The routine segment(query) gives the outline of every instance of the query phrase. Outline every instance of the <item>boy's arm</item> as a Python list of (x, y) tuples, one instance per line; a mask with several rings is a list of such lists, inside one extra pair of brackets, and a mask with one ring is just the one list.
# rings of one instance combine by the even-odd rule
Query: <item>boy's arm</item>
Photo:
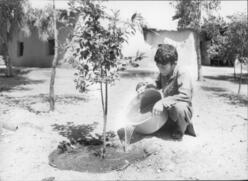
[(182, 72), (184, 73), (180, 73), (177, 78), (178, 92), (178, 93), (172, 96), (169, 96), (162, 99), (162, 103), (166, 108), (170, 107), (174, 104), (180, 101), (182, 102), (186, 102), (190, 104), (191, 104), (193, 91), (193, 88), (191, 79), (188, 73), (186, 72)]
[(159, 74), (155, 81), (156, 87), (158, 89), (162, 89), (161, 80), (161, 74)]

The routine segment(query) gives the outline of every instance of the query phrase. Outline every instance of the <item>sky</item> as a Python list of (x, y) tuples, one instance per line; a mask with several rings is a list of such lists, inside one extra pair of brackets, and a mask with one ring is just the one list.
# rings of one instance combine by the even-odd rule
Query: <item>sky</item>
[[(175, 9), (169, 4), (169, 1), (129, 1), (125, 1), (113, 0), (109, 1), (107, 6), (112, 9), (120, 9), (122, 19), (127, 19), (131, 17), (135, 12), (141, 13), (150, 27), (159, 29), (176, 30), (177, 25), (177, 21), (172, 21), (172, 17), (175, 13)], [(222, 0), (221, 3), (220, 9), (217, 13), (224, 17), (239, 12), (243, 12), (247, 13), (247, 0)], [(40, 8), (44, 7), (48, 3), (53, 1), (51, 0), (30, 0), (31, 4), (35, 7)], [(66, 0), (56, 0), (56, 8), (65, 8), (67, 5)]]

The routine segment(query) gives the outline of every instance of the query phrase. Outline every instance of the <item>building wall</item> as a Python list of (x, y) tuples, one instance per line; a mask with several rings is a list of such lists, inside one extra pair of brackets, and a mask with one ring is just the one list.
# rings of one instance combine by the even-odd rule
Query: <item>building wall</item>
[[(31, 34), (30, 36), (26, 36), (24, 32), (21, 31), (13, 37), (12, 41), (9, 44), (9, 53), (12, 63), (14, 66), (35, 67), (47, 67), (51, 66), (51, 63), (54, 56), (48, 55), (48, 42), (42, 40), (38, 37), (38, 33), (36, 31)], [(23, 56), (19, 56), (18, 53), (18, 42), (23, 42)]]
[[(193, 78), (196, 79), (197, 75), (197, 57), (196, 52), (194, 35), (193, 31), (189, 30), (177, 31), (154, 30), (152, 31), (148, 31), (143, 34), (137, 30), (135, 35), (130, 37), (128, 43), (124, 45), (123, 50), (123, 55), (127, 57), (136, 55), (137, 51), (146, 53), (146, 58), (140, 62), (140, 68), (154, 70), (158, 70), (154, 62), (154, 57), (158, 44), (169, 43), (173, 45), (177, 48), (179, 56), (178, 64), (188, 69), (191, 73)], [(29, 37), (26, 37), (23, 32), (21, 32), (15, 36), (9, 45), (9, 49), (10, 57), (14, 66), (35, 67), (50, 67), (52, 63), (53, 56), (48, 54), (48, 41), (40, 39), (37, 32), (33, 32)], [(65, 42), (68, 34), (71, 30), (64, 28), (59, 28), (58, 40), (59, 48), (58, 57), (60, 64), (64, 65), (64, 56), (65, 54), (63, 48)], [(21, 40), (24, 44), (24, 49), (23, 56), (18, 56), (18, 49), (17, 45)]]
[[(30, 36), (25, 35), (25, 33), (21, 31), (20, 32), (15, 35), (14, 35), (12, 40), (9, 44), (9, 51), (10, 57), (14, 66), (31, 67), (51, 67), (54, 55), (49, 55), (49, 48), (48, 41), (47, 39), (43, 40), (38, 36), (38, 32), (37, 31), (33, 31), (30, 35)], [(64, 50), (63, 50), (66, 39), (69, 32), (69, 30), (67, 29), (60, 29), (59, 33), (58, 34), (58, 45), (59, 43), (58, 59), (62, 62), (63, 62), (64, 54)], [(19, 56), (18, 53), (18, 42), (23, 42), (24, 47), (23, 52), (23, 56)]]
[(186, 69), (190, 72), (192, 77), (196, 80), (197, 78), (197, 56), (195, 44), (194, 32), (190, 30), (174, 31), (156, 30), (152, 30), (154, 31), (144, 31), (144, 37), (147, 44), (150, 45), (150, 50), (149, 55), (151, 60), (153, 60), (157, 48), (159, 44), (168, 43), (173, 45), (177, 48), (178, 54), (178, 64)]

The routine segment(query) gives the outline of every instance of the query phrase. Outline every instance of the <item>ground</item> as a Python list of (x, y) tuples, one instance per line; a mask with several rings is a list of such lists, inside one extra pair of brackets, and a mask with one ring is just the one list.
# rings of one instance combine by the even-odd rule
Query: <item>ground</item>
[[(96, 127), (94, 131), (98, 132), (102, 130), (102, 114), (99, 91), (97, 86), (91, 88), (90, 92), (83, 94), (76, 91), (73, 79), (73, 70), (66, 68), (58, 68), (55, 85), (56, 101), (56, 110), (48, 113), (47, 91), (48, 93), (50, 69), (28, 68), (22, 69), (16, 77), (10, 78), (0, 77), (0, 121), (16, 124), (20, 127), (14, 132), (4, 129), (0, 138), (0, 181), (25, 180), (40, 180), (50, 177), (54, 177), (56, 181), (65, 180), (105, 180), (148, 179), (152, 180), (157, 179), (169, 180), (182, 179), (248, 179), (248, 151), (247, 144), (248, 130), (247, 107), (248, 103), (247, 92), (247, 85), (243, 84), (240, 95), (237, 96), (238, 84), (233, 82), (232, 68), (203, 67), (204, 81), (194, 83), (194, 114), (193, 121), (197, 134), (197, 138), (185, 135), (182, 141), (175, 141), (166, 136), (156, 135), (147, 136), (133, 144), (148, 149), (153, 150), (151, 155), (146, 159), (133, 164), (121, 171), (113, 171), (105, 173), (81, 172), (66, 170), (61, 170), (48, 165), (48, 155), (56, 149), (60, 141), (67, 140), (56, 128), (66, 126), (68, 122), (72, 122), (75, 126), (82, 126), (91, 125), (95, 122)], [(118, 82), (110, 88), (109, 107), (109, 121), (107, 129), (115, 131), (123, 125), (123, 111), (130, 99), (134, 96), (136, 83), (154, 75), (152, 71), (132, 71), (123, 74)]]

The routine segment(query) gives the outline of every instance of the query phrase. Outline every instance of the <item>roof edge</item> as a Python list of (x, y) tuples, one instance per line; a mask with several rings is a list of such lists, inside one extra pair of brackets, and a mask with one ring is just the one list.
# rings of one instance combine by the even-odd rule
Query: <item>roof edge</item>
[(154, 32), (154, 31), (158, 32), (162, 31), (171, 32), (179, 32), (190, 31), (195, 32), (197, 31), (192, 28), (186, 28), (174, 30), (160, 29), (152, 28), (144, 27), (142, 28), (143, 32)]

